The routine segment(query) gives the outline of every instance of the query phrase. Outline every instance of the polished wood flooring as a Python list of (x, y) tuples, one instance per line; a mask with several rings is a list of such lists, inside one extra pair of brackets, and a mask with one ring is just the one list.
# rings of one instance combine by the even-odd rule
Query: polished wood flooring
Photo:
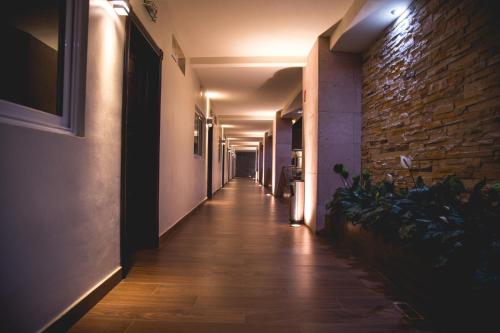
[(329, 242), (314, 235), (305, 227), (294, 228), (289, 226), (287, 204), (265, 194), (267, 190), (246, 179), (235, 179), (199, 208), (167, 239), (162, 242), (159, 249), (144, 251), (138, 254), (135, 263), (128, 276), (73, 327), (70, 332), (124, 332), (128, 333), (169, 332), (219, 332), (301, 333), (398, 332), (421, 332), (408, 323), (393, 305), (394, 297), (388, 295), (383, 278), (375, 272), (363, 269), (353, 260), (340, 253)]

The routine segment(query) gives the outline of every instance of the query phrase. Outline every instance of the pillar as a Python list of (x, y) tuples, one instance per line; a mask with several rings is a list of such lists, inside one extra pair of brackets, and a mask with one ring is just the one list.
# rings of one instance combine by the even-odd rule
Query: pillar
[(281, 111), (276, 113), (273, 123), (273, 136), (272, 181), (272, 192), (275, 196), (283, 166), (284, 167), (291, 165), (292, 135), (292, 126), (291, 119), (281, 119)]
[(264, 136), (264, 141), (263, 148), (264, 146), (263, 160), (264, 158), (263, 165), (264, 172), (263, 174), (264, 178), (263, 179), (263, 185), (266, 186), (271, 186), (272, 182), (272, 160), (273, 142), (272, 135), (268, 132), (266, 132)]
[(328, 38), (319, 37), (308, 57), (308, 61), (303, 73), (303, 99), (304, 111), (303, 116), (305, 191), (305, 223), (317, 232), (324, 227), (326, 214), (326, 205), (335, 191), (342, 183), (332, 170), (335, 164), (342, 162), (351, 175), (359, 174), (361, 157), (360, 147), (361, 141), (361, 94), (362, 84), (361, 57), (357, 54), (330, 51)]

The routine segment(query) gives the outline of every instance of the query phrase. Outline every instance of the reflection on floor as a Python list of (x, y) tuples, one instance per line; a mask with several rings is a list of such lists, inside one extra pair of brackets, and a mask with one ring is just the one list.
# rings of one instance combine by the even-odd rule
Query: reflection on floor
[(335, 249), (327, 242), (310, 233), (306, 227), (290, 228), (287, 206), (273, 197), (265, 195), (265, 189), (246, 179), (235, 179), (192, 214), (172, 236), (161, 244), (160, 249), (141, 252), (128, 276), (82, 319), (73, 328), (70, 332), (200, 332), (270, 332), (274, 333), (341, 332), (421, 332), (411, 326), (393, 304), (393, 299), (385, 293), (381, 276), (358, 267), (353, 260), (337, 254)]

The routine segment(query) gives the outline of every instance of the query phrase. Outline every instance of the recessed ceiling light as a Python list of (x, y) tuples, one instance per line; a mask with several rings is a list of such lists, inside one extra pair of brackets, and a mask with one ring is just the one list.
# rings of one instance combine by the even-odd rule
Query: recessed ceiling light
[(206, 97), (210, 99), (222, 99), (226, 97), (226, 94), (220, 92), (212, 91), (206, 91), (205, 94)]
[(112, 4), (113, 8), (117, 14), (117, 15), (122, 16), (126, 16), (129, 14), (130, 10), (128, 3), (128, 1), (122, 0), (111, 0), (110, 3)]

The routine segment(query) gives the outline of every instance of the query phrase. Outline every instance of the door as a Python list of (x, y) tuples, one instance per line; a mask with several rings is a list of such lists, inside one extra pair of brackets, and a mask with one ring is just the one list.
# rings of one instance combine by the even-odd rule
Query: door
[(158, 208), (160, 105), (161, 70), (162, 52), (154, 43), (133, 13), (127, 20), (127, 41), (125, 54), (124, 77), (124, 87), (122, 133), (122, 177), (121, 238), (121, 262), (125, 275), (133, 263), (133, 254), (139, 250), (156, 247), (158, 243)]
[(207, 198), (210, 199), (212, 198), (212, 183), (213, 161), (213, 125), (209, 123), (208, 132), (208, 136), (207, 163)]

